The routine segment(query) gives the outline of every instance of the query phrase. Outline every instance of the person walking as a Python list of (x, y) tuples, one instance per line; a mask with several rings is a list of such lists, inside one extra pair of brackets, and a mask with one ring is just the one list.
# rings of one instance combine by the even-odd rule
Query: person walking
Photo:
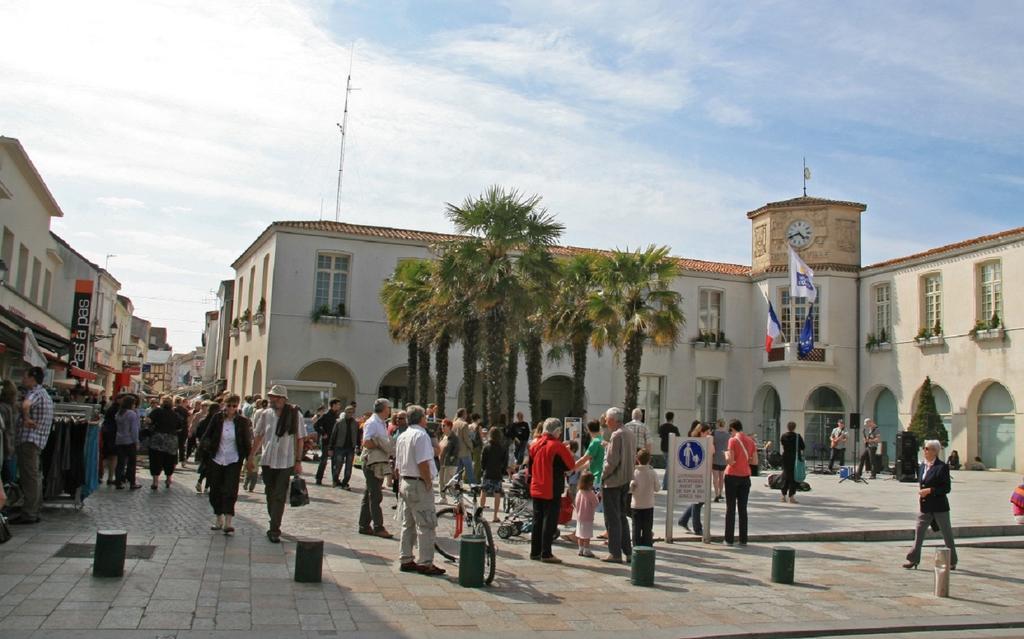
[(533, 516), (530, 559), (548, 563), (559, 564), (563, 562), (552, 554), (552, 544), (557, 535), (561, 496), (565, 490), (565, 472), (574, 469), (577, 463), (567, 447), (562, 441), (562, 424), (560, 420), (552, 417), (543, 421), (543, 435), (535, 440), (529, 447), (530, 469), (530, 493), (533, 503)]
[(42, 475), (40, 467), (41, 452), (46, 446), (52, 426), (53, 418), (53, 402), (43, 386), (44, 373), (41, 367), (32, 367), (24, 372), (22, 383), (26, 389), (15, 439), (19, 481), (23, 494), (23, 504), (21, 514), (9, 523), (21, 525), (34, 524), (40, 521), (39, 513), (42, 502)]
[(222, 530), (225, 535), (232, 535), (235, 531), (232, 521), (238, 496), (241, 468), (243, 461), (249, 458), (253, 442), (252, 422), (239, 412), (240, 397), (233, 394), (226, 399), (223, 410), (215, 415), (206, 431), (201, 447), (208, 451), (207, 476), (210, 489), (209, 500), (216, 518), (211, 530)]
[(781, 487), (781, 502), (798, 503), (795, 496), (798, 486), (794, 471), (797, 460), (802, 459), (802, 455), (805, 448), (805, 443), (801, 435), (796, 432), (797, 424), (791, 420), (787, 425), (787, 432), (781, 436), (780, 443), (782, 450), (782, 473), (783, 479)]
[(459, 408), (456, 414), (456, 418), (453, 423), (453, 433), (458, 440), (458, 460), (457, 469), (464, 469), (463, 480), (469, 483), (476, 483), (476, 477), (473, 466), (473, 442), (469, 422), (466, 421), (467, 413), (466, 408)]
[(315, 476), (315, 484), (321, 485), (329, 460), (331, 460), (332, 476), (336, 484), (338, 474), (335, 470), (337, 464), (331, 444), (331, 438), (337, 421), (342, 412), (340, 399), (332, 398), (329, 402), (327, 411), (316, 420), (314, 427), (319, 439), (320, 451), (320, 457)]
[(653, 547), (653, 531), (655, 494), (658, 488), (657, 475), (653, 468), (649, 465), (651, 456), (647, 450), (641, 448), (637, 454), (633, 477), (630, 485), (633, 528), (633, 543), (637, 546)]
[[(673, 423), (674, 419), (674, 412), (670, 411), (665, 414), (666, 421), (658, 427), (658, 432), (660, 439), (660, 448), (663, 456), (666, 460), (667, 465), (669, 440), (670, 435), (680, 436), (680, 432), (677, 426)], [(668, 472), (666, 466), (666, 471), (663, 475), (662, 484), (662, 490), (667, 490), (667, 484)]]
[(171, 485), (178, 455), (179, 433), (181, 429), (181, 418), (174, 409), (172, 397), (168, 395), (161, 396), (160, 406), (151, 411), (147, 418), (151, 427), (151, 433), (148, 446), (149, 469), (152, 477), (151, 490), (157, 490), (159, 477), (162, 472), (165, 476), (165, 485), (168, 489)]
[(485, 509), (488, 496), (493, 498), (493, 522), (498, 522), (502, 499), (504, 492), (502, 483), (505, 472), (508, 467), (508, 451), (503, 441), (502, 431), (497, 428), (493, 428), (488, 431), (488, 442), (484, 445), (481, 457), (482, 478), (481, 503), (481, 509)]
[(116, 485), (116, 478), (117, 454), (116, 441), (117, 429), (116, 416), (119, 409), (119, 401), (112, 401), (105, 411), (100, 429), (100, 456), (101, 460), (100, 479), (103, 480), (103, 471), (106, 470), (106, 484), (112, 486)]
[(136, 408), (136, 398), (132, 395), (127, 395), (122, 398), (119, 410), (116, 416), (117, 432), (115, 441), (117, 450), (116, 489), (123, 489), (127, 480), (130, 490), (139, 490), (142, 486), (136, 483), (137, 451), (140, 440), (140, 418)]
[(747, 506), (751, 484), (751, 464), (758, 464), (756, 442), (743, 433), (743, 426), (739, 420), (734, 419), (729, 422), (729, 431), (731, 435), (726, 452), (725, 488), (726, 502), (725, 544), (732, 546), (735, 540), (737, 513), (739, 522), (739, 545), (746, 546), (748, 537), (748, 517)]
[[(712, 469), (714, 493), (715, 493), (714, 502), (718, 503), (723, 499), (724, 489), (724, 481), (725, 471), (727, 467), (726, 460), (726, 453), (730, 438), (730, 434), (728, 430), (724, 419), (718, 419), (714, 431), (712, 431), (713, 443), (715, 452), (712, 458)], [(694, 420), (693, 425), (699, 424), (699, 421)]]
[(527, 443), (530, 437), (530, 424), (525, 420), (523, 412), (519, 411), (515, 414), (516, 420), (510, 424), (510, 436), (506, 441), (511, 445), (514, 441), (514, 457), (517, 465), (521, 465), (525, 456)]
[(924, 460), (919, 466), (919, 513), (916, 525), (914, 546), (906, 557), (907, 561), (902, 568), (913, 569), (919, 564), (922, 547), (927, 530), (934, 523), (940, 530), (946, 547), (950, 549), (950, 569), (955, 570), (958, 563), (958, 559), (951, 525), (949, 500), (947, 496), (951, 489), (951, 480), (948, 466), (942, 459), (942, 448), (939, 440), (926, 440), (923, 445)]
[(390, 471), (389, 462), (393, 449), (390, 438), (387, 432), (386, 421), (390, 415), (391, 407), (389, 400), (382, 398), (375, 400), (373, 415), (363, 423), (361, 439), (362, 452), (361, 465), (366, 487), (362, 498), (358, 526), (359, 533), (389, 539), (394, 536), (384, 528), (381, 505), (383, 484)]
[[(433, 565), (437, 521), (433, 500), (433, 481), (437, 473), (434, 461), (434, 448), (425, 429), (425, 410), (419, 405), (410, 405), (407, 409), (408, 427), (397, 439), (395, 447), (395, 461), (401, 483), (400, 487), (402, 528), (400, 552), (400, 571), (405, 572), (415, 572), (430, 576), (445, 574), (445, 570)], [(414, 544), (418, 550), (418, 557), (413, 556)]]
[[(205, 415), (198, 423), (194, 434), (198, 441), (204, 437), (209, 426), (216, 414), (222, 410), (220, 399), (210, 401)], [(203, 483), (206, 479), (206, 465), (208, 461), (208, 452), (201, 449), (197, 448), (196, 458), (197, 462), (197, 482), (195, 488), (196, 492), (200, 494), (204, 493), (204, 488)], [(209, 488), (208, 481), (206, 488)]]
[(471, 441), (471, 455), (472, 461), (474, 482), (479, 481), (482, 475), (482, 469), (481, 464), (484, 433), (481, 414), (473, 413), (471, 419), (468, 430)]
[(262, 450), (261, 464), (265, 487), (269, 522), (267, 537), (273, 543), (280, 543), (282, 521), (292, 475), (300, 475), (302, 471), (302, 429), (298, 426), (303, 423), (301, 413), (298, 407), (287, 402), (288, 392), (284, 385), (273, 385), (268, 393), (270, 408), (260, 414), (260, 423), (254, 426), (255, 437), (248, 461), (249, 470), (255, 469), (255, 450)]
[[(246, 463), (245, 476), (243, 486), (247, 492), (253, 492), (257, 485), (260, 473), (260, 467), (262, 455), (262, 450), (252, 450), (255, 464), (250, 468)], [(253, 425), (253, 431), (256, 423), (262, 413), (268, 410), (269, 403), (267, 399), (263, 398), (258, 401), (256, 410), (254, 411), (252, 420), (250, 420)]]
[[(356, 452), (360, 448), (362, 432), (355, 417), (356, 405), (350, 405), (345, 408), (344, 413), (337, 419), (330, 437), (329, 444), (332, 456), (332, 478), (334, 486), (348, 491)], [(388, 410), (390, 415), (390, 404), (388, 404)]]
[(606, 410), (605, 419), (610, 436), (608, 448), (602, 472), (604, 517), (608, 538), (608, 555), (601, 560), (610, 563), (621, 563), (624, 557), (629, 563), (632, 553), (632, 545), (626, 513), (629, 503), (629, 484), (633, 477), (635, 455), (637, 451), (637, 445), (633, 432), (622, 427), (622, 410), (616, 407)]
[(439, 495), (438, 504), (448, 504), (445, 488), (447, 484), (455, 474), (458, 462), (458, 439), (452, 432), (453, 422), (445, 418), (442, 422), (442, 437), (439, 443), (440, 450), (438, 456), (440, 464), (438, 476), (438, 491)]
[(190, 412), (186, 400), (179, 396), (174, 397), (174, 413), (178, 416), (179, 424), (179, 429), (177, 433), (178, 446), (177, 455), (178, 462), (183, 469), (187, 467), (187, 444), (190, 416)]

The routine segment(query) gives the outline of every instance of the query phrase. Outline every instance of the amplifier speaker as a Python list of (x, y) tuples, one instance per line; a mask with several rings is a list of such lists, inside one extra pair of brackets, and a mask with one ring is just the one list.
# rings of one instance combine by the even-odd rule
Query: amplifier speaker
[(918, 469), (918, 444), (916, 436), (912, 433), (905, 431), (897, 432), (896, 453), (896, 460), (894, 473), (900, 482), (916, 482)]
[(860, 413), (850, 413), (849, 418), (849, 428), (854, 431), (860, 430), (861, 418)]

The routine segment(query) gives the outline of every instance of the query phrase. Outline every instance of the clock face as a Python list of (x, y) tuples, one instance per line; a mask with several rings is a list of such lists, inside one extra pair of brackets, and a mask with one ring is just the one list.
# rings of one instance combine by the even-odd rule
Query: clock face
[(810, 244), (812, 237), (812, 227), (807, 221), (801, 220), (795, 220), (789, 226), (786, 232), (786, 238), (791, 245), (796, 248), (802, 248)]

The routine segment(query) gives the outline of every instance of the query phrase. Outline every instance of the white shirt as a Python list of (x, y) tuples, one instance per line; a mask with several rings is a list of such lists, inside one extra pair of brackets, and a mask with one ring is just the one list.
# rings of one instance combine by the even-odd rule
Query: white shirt
[(222, 431), (218, 450), (213, 460), (217, 465), (225, 466), (239, 461), (239, 457), (236, 444), (235, 427), (233, 420), (226, 420), (223, 423)]
[[(254, 431), (256, 437), (263, 436), (261, 465), (276, 469), (294, 468), (296, 462), (295, 449), (296, 434), (286, 434), (282, 437), (277, 437), (276, 432), (278, 417), (274, 410), (268, 408), (258, 418)], [(301, 416), (296, 416), (297, 428), (303, 429)]]
[(429, 435), (421, 426), (411, 425), (397, 438), (395, 457), (396, 466), (401, 477), (420, 477), (419, 464), (429, 461), (431, 478), (437, 477), (437, 470), (434, 461), (434, 449)]
[(362, 440), (372, 439), (376, 437), (384, 440), (388, 440), (387, 428), (384, 422), (378, 414), (374, 413), (364, 423), (362, 429), (363, 431)]

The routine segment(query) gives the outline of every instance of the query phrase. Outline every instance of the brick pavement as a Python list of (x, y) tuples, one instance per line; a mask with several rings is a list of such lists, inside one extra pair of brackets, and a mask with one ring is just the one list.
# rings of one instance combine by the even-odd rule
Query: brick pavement
[[(443, 579), (397, 572), (397, 542), (354, 534), (362, 479), (353, 480), (354, 492), (311, 486), (311, 505), (285, 511), (285, 544), (269, 544), (264, 535), (266, 519), (262, 491), (241, 497), (234, 539), (210, 532), (209, 502), (193, 491), (194, 473), (185, 471), (171, 490), (116, 491), (103, 486), (81, 512), (45, 511), (42, 525), (15, 529), (16, 537), (0, 548), (0, 633), (6, 638), (68, 636), (185, 637), (219, 635), (294, 637), (345, 635), (431, 637), (521, 635), (525, 631), (621, 637), (622, 631), (642, 632), (646, 636), (685, 637), (786, 628), (799, 623), (838, 628), (872, 622), (901, 624), (921, 619), (1004, 619), (1016, 614), (1024, 590), (1019, 549), (963, 547), (951, 587), (954, 599), (933, 598), (931, 571), (900, 569), (907, 543), (798, 543), (797, 586), (770, 584), (771, 545), (755, 543), (744, 549), (689, 543), (658, 546), (657, 589), (634, 588), (628, 581), (629, 569), (579, 558), (567, 544), (555, 549), (567, 564), (554, 566), (529, 561), (527, 539), (499, 540), (498, 575), (492, 588), (463, 590), (456, 582), (454, 565)], [(128, 560), (123, 580), (92, 579), (90, 559), (59, 559), (52, 555), (66, 542), (91, 543), (97, 528), (126, 527), (130, 544), (152, 544), (157, 548), (151, 560)], [(325, 539), (324, 583), (313, 585), (291, 581), (295, 545), (287, 539), (289, 532)], [(392, 513), (390, 493), (385, 499), (386, 517)], [(397, 534), (397, 524), (388, 518), (387, 525)]]

